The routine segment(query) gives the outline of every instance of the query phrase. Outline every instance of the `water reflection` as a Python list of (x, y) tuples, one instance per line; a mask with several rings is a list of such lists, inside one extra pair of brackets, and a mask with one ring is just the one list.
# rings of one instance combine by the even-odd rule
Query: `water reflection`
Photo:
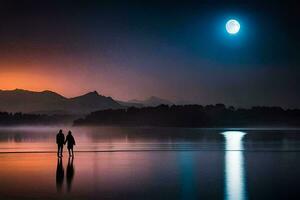
[(242, 139), (246, 133), (238, 131), (227, 131), (222, 133), (225, 138), (226, 149), (225, 158), (225, 200), (247, 200), (246, 194), (245, 181), (244, 162), (243, 147)]
[(56, 187), (58, 192), (61, 192), (62, 190), (63, 183), (64, 179), (64, 172), (63, 163), (61, 158), (58, 158), (57, 161), (56, 176)]
[(198, 199), (197, 196), (197, 186), (195, 174), (194, 163), (194, 156), (193, 152), (187, 152), (183, 151), (179, 153), (180, 159), (180, 164), (181, 192), (181, 199), (187, 199), (191, 200)]
[(73, 161), (74, 157), (69, 157), (68, 162), (66, 175), (67, 181), (67, 190), (68, 192), (71, 191), (72, 183), (74, 176), (74, 170)]
[[(64, 173), (63, 160), (62, 158), (58, 158), (57, 160), (56, 177), (56, 188), (58, 193), (62, 192), (63, 185), (64, 179)], [(66, 177), (67, 191), (70, 192), (72, 187), (72, 184), (74, 177), (75, 172), (73, 163), (74, 157), (69, 157), (67, 166), (66, 171)]]

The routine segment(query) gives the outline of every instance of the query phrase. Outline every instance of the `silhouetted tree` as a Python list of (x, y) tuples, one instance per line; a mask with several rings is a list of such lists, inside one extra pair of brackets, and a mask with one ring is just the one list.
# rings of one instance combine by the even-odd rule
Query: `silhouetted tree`
[(16, 113), (0, 112), (0, 125), (6, 125), (4, 126), (11, 125), (41, 125), (58, 124), (72, 122), (75, 116), (67, 115), (48, 115), (32, 114)]
[(73, 125), (115, 125), (138, 126), (163, 126), (186, 127), (210, 127), (233, 126), (288, 126), (286, 125), (296, 126), (300, 125), (300, 110), (296, 109), (292, 110), (285, 110), (279, 107), (263, 107), (259, 106), (248, 109), (241, 109), (243, 108), (236, 109), (231, 106), (227, 108), (224, 104), (217, 104), (215, 105), (209, 105), (205, 106), (197, 105), (174, 105), (170, 106), (166, 105), (162, 105), (155, 107), (145, 107), (139, 108), (131, 107), (127, 109), (109, 110), (96, 111), (88, 115), (82, 119), (75, 120)]

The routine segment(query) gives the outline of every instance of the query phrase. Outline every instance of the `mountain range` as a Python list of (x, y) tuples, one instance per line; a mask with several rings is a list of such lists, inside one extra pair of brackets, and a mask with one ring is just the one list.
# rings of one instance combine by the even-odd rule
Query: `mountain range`
[(155, 97), (151, 97), (147, 99), (143, 100), (134, 100), (126, 102), (114, 100), (113, 98), (104, 96), (99, 94), (95, 91), (80, 96), (69, 98), (63, 96), (59, 94), (48, 90), (40, 92), (31, 91), (20, 89), (16, 89), (14, 90), (0, 90), (0, 111), (13, 112), (33, 113), (38, 114), (86, 114), (94, 111), (108, 109), (116, 109), (130, 107), (132, 106), (137, 107), (150, 106), (154, 106), (162, 104), (169, 104), (167, 105), (173, 104), (166, 100)]
[(46, 114), (82, 114), (91, 112), (97, 110), (122, 108), (123, 106), (118, 103), (110, 97), (106, 97), (98, 94), (96, 91), (88, 93), (84, 95), (72, 98), (67, 98), (61, 95), (51, 91), (47, 91), (37, 92), (24, 90), (20, 89), (14, 90), (0, 90), (0, 111), (15, 112), (33, 113)]
[(130, 103), (139, 104), (145, 106), (157, 106), (162, 104), (167, 105), (171, 105), (175, 104), (171, 102), (171, 101), (157, 97), (153, 96), (150, 97), (144, 100), (138, 100), (134, 99), (127, 102)]

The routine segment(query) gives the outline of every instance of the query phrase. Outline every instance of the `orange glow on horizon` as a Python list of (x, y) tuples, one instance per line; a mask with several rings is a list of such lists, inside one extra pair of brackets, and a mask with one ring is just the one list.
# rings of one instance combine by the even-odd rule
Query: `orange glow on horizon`
[(35, 91), (40, 91), (49, 88), (50, 83), (53, 84), (50, 80), (46, 79), (46, 77), (42, 77), (38, 75), (34, 74), (18, 73), (1, 73), (0, 76), (0, 80), (1, 80), (0, 84), (0, 88), (3, 90), (12, 90), (17, 88), (21, 89), (25, 89)]
[[(70, 84), (66, 78), (61, 75), (46, 73), (41, 73), (35, 72), (37, 73), (23, 72), (6, 72), (4, 73), (0, 73), (0, 90), (8, 90), (21, 89), (33, 91), (39, 91), (50, 90), (54, 92), (56, 92), (64, 96), (68, 97), (75, 96), (81, 92), (79, 92), (74, 90), (74, 86), (73, 88), (69, 86)], [(79, 89), (81, 88), (77, 88), (77, 90)]]
[(44, 62), (30, 63), (18, 61), (13, 62), (0, 62), (0, 90), (8, 90), (21, 89), (40, 92), (41, 91), (50, 90), (68, 98), (82, 95), (92, 91), (97, 91), (100, 95), (109, 96), (117, 100), (121, 100), (125, 101), (133, 99), (143, 99), (151, 95), (160, 96), (162, 97), (167, 96), (170, 90), (166, 90), (167, 92), (163, 89), (164, 85), (158, 81), (153, 82), (152, 78), (146, 74), (106, 65), (104, 64), (97, 67), (91, 67), (87, 64), (78, 62), (71, 62), (51, 63)]
[[(109, 80), (101, 79), (92, 75), (87, 74), (83, 75), (77, 72), (68, 73), (50, 72), (40, 72), (30, 73), (28, 69), (28, 72), (0, 72), (0, 90), (8, 90), (21, 89), (40, 92), (41, 91), (49, 90), (57, 93), (68, 98), (77, 96), (82, 95), (88, 92), (94, 91), (98, 91), (101, 95), (110, 96), (117, 99), (123, 99), (116, 94), (120, 93), (117, 84), (110, 84), (115, 80)], [(66, 74), (70, 74), (67, 77)]]

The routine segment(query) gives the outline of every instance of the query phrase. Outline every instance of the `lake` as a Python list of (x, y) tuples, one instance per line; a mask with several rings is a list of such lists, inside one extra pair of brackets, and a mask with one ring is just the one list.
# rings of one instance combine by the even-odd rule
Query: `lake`
[[(255, 129), (208, 129), (186, 128), (156, 128), (146, 127), (142, 128), (124, 127), (83, 127), (71, 128), (76, 141), (74, 160), (69, 158), (65, 148), (63, 160), (57, 160), (55, 138), (59, 127), (1, 127), (0, 132), (0, 199), (164, 199), (224, 199), (228, 200), (265, 199), (300, 199), (300, 129), (269, 129), (265, 128)], [(69, 129), (64, 129), (65, 134)]]

